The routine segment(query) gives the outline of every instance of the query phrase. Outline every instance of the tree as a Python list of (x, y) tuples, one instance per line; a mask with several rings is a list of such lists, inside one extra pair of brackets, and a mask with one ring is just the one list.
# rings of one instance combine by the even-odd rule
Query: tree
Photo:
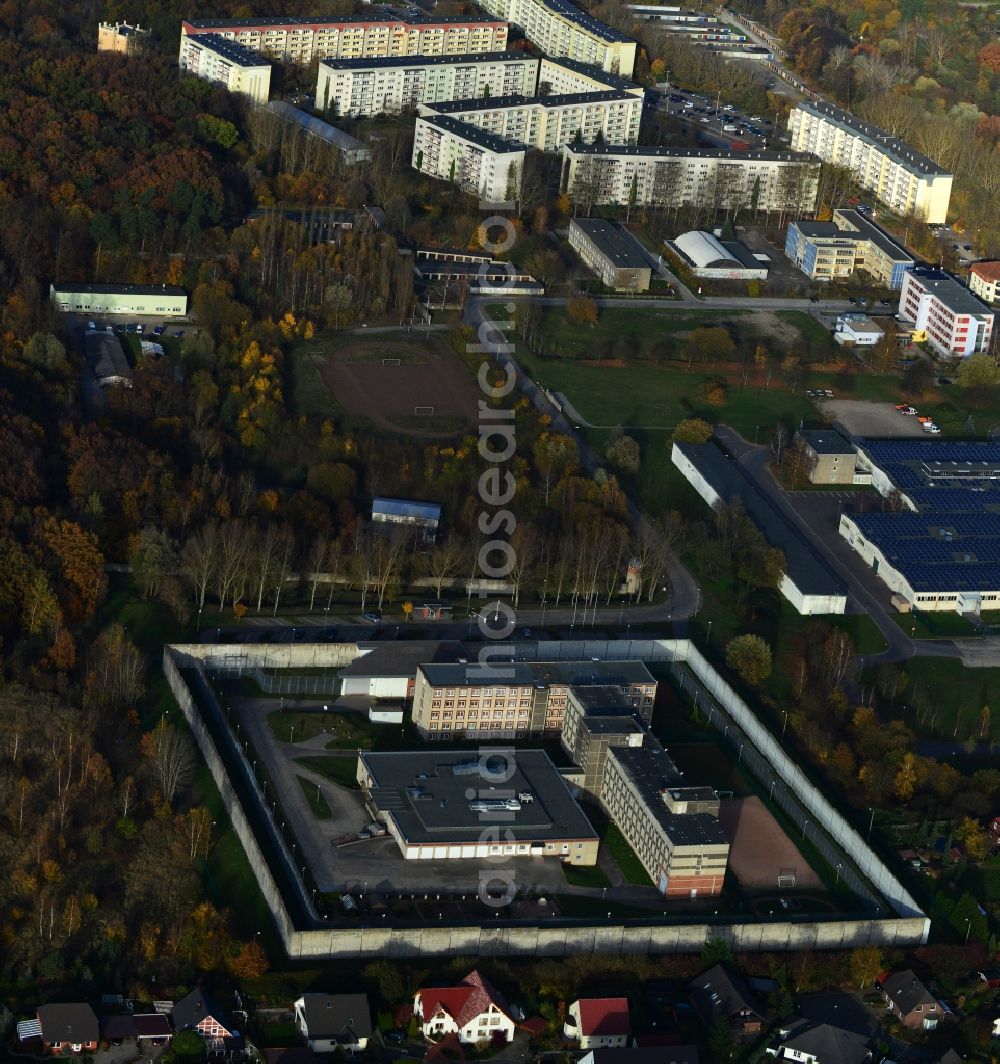
[(228, 960), (227, 966), (231, 975), (235, 978), (242, 981), (256, 979), (265, 974), (269, 969), (269, 962), (266, 954), (261, 946), (256, 940), (244, 944), (236, 954)]
[(904, 756), (894, 779), (893, 786), (897, 798), (904, 803), (908, 802), (914, 792), (917, 776), (915, 765), (915, 758), (913, 753), (908, 752)]
[(447, 535), (427, 551), (425, 558), (425, 570), (427, 575), (433, 582), (435, 597), (441, 599), (444, 583), (458, 571), (464, 556), (464, 545), (456, 535)]
[(970, 860), (981, 861), (985, 859), (989, 850), (989, 837), (978, 821), (970, 817), (964, 817), (954, 834), (955, 839), (962, 847)]
[(171, 1042), (170, 1052), (175, 1060), (184, 1064), (192, 1064), (205, 1058), (206, 1054), (205, 1042), (195, 1030), (187, 1029), (176, 1033)]
[(672, 440), (678, 442), (685, 442), (699, 444), (707, 443), (712, 438), (713, 428), (709, 422), (699, 418), (688, 418), (679, 422), (672, 435)]
[(772, 655), (770, 647), (761, 637), (748, 633), (733, 638), (727, 643), (725, 655), (727, 665), (736, 671), (745, 682), (755, 686), (768, 677), (772, 668)]
[(725, 939), (716, 936), (707, 939), (700, 953), (700, 961), (706, 968), (721, 964), (727, 964), (732, 962), (734, 958), (733, 952), (729, 944)]
[(852, 982), (856, 983), (859, 991), (864, 989), (867, 984), (875, 979), (884, 968), (885, 962), (882, 950), (878, 946), (870, 945), (852, 949), (850, 956), (850, 967)]
[(598, 306), (589, 296), (571, 296), (566, 305), (566, 313), (569, 320), (575, 324), (581, 324), (596, 325), (598, 318)]
[(686, 343), (689, 359), (708, 362), (727, 361), (733, 357), (736, 351), (736, 345), (726, 328), (719, 326), (700, 326), (691, 331)]
[(635, 439), (627, 435), (622, 435), (610, 443), (606, 451), (606, 457), (609, 464), (623, 471), (634, 475), (639, 472), (641, 458), (639, 444)]
[(141, 588), (145, 598), (152, 598), (158, 595), (165, 579), (176, 570), (178, 562), (176, 547), (168, 534), (161, 529), (146, 525), (142, 530), (136, 540), (129, 558), (134, 581)]
[(729, 1061), (733, 1059), (737, 1050), (737, 1045), (727, 1017), (721, 1017), (714, 1022), (709, 1030), (707, 1044), (713, 1061)]
[(168, 805), (172, 803), (178, 792), (186, 786), (194, 770), (195, 758), (192, 744), (189, 738), (162, 719), (153, 731), (143, 736), (142, 749), (150, 762), (150, 768), (159, 789), (161, 799)]
[(993, 389), (1000, 385), (1000, 364), (993, 357), (983, 354), (974, 354), (965, 359), (959, 367), (957, 377), (959, 384), (965, 389)]

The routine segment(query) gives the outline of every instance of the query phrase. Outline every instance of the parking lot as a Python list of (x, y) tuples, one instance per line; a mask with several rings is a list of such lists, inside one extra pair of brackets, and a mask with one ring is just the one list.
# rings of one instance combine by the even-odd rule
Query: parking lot
[(865, 437), (923, 437), (927, 435), (915, 416), (907, 416), (899, 412), (892, 403), (842, 399), (823, 399), (818, 402), (825, 416), (840, 424), (850, 435)]
[(680, 89), (672, 88), (662, 96), (658, 106), (658, 110), (690, 125), (720, 146), (740, 144), (747, 148), (763, 149), (769, 146), (773, 139), (783, 139), (783, 131), (775, 128), (773, 121), (765, 116), (741, 114), (733, 105)]

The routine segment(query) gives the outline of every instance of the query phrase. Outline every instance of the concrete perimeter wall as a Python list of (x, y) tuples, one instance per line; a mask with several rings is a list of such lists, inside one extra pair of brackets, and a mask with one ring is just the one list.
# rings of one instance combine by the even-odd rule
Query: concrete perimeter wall
[[(495, 923), (465, 926), (340, 926), (295, 929), (279, 889), (178, 665), (233, 671), (257, 667), (337, 667), (358, 655), (354, 644), (225, 647), (208, 644), (166, 646), (162, 662), (167, 680), (207, 763), (290, 958), (413, 957), (434, 955), (551, 956), (597, 953), (698, 953), (709, 938), (722, 938), (736, 951), (793, 951), (852, 948), (869, 944), (910, 946), (926, 942), (930, 922), (913, 899), (858, 835), (810, 782), (740, 698), (687, 640), (583, 640), (565, 643), (542, 643), (536, 652), (539, 660), (591, 658), (671, 661), (691, 671), (800, 799), (809, 814), (871, 880), (895, 912), (828, 921), (797, 917), (742, 920), (718, 918), (707, 922), (687, 923), (666, 919), (601, 921), (597, 926), (580, 920), (553, 920), (543, 925), (504, 920), (501, 909)], [(528, 649), (519, 645), (519, 656)]]

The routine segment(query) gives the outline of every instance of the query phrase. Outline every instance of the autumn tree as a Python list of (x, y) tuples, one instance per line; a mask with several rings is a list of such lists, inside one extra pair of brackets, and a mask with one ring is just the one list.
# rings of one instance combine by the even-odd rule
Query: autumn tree
[(974, 354), (962, 360), (958, 369), (957, 378), (959, 383), (963, 388), (989, 390), (995, 389), (1000, 383), (1000, 364), (994, 357), (984, 354)]
[(955, 839), (962, 847), (970, 860), (981, 861), (985, 859), (989, 850), (989, 836), (978, 821), (971, 817), (965, 816), (954, 833)]
[(588, 296), (576, 295), (567, 300), (566, 313), (569, 320), (575, 324), (596, 326), (598, 319), (598, 308), (596, 302)]
[(885, 966), (884, 954), (880, 948), (872, 945), (855, 948), (851, 951), (850, 958), (851, 981), (857, 985), (857, 989), (861, 991), (883, 971)]
[(917, 779), (914, 754), (909, 752), (904, 755), (893, 781), (893, 788), (897, 798), (904, 803), (908, 802), (913, 795)]
[(770, 675), (772, 666), (772, 655), (770, 647), (760, 636), (747, 633), (733, 638), (727, 643), (725, 653), (726, 662), (746, 683), (756, 686)]
[(676, 442), (683, 442), (699, 444), (707, 443), (711, 439), (713, 432), (713, 427), (709, 422), (699, 418), (688, 418), (679, 422), (672, 433), (672, 440)]

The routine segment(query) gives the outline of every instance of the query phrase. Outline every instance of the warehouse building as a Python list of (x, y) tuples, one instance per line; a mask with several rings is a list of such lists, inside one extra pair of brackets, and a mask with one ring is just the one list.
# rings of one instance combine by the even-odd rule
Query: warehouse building
[(715, 443), (695, 444), (674, 442), (670, 459), (709, 506), (716, 510), (739, 498), (747, 515), (759, 529), (769, 545), (782, 551), (785, 559), (785, 569), (778, 588), (801, 615), (843, 614), (846, 610), (847, 592), (843, 584), (768, 499), (746, 475), (739, 464), (727, 458)]
[(514, 96), (419, 105), (418, 112), (426, 116), (448, 116), (502, 138), (542, 151), (554, 152), (576, 140), (588, 145), (598, 141), (615, 145), (633, 144), (637, 141), (643, 108), (643, 99), (625, 91), (610, 90), (533, 98)]
[(316, 138), (326, 144), (339, 159), (347, 166), (355, 166), (370, 160), (372, 156), (370, 148), (362, 142), (340, 129), (281, 100), (275, 100), (267, 104), (267, 110), (284, 121), (299, 128), (305, 135)]
[(617, 291), (646, 292), (650, 287), (651, 269), (649, 257), (636, 239), (617, 223), (601, 219), (586, 219), (575, 218), (569, 223), (568, 244), (578, 254), (585, 265), (592, 270), (605, 286)]
[(872, 475), (872, 484), (884, 495), (897, 494), (904, 507), (903, 511), (842, 514), (839, 532), (892, 592), (892, 602), (903, 612), (911, 610), (975, 613), (1000, 608), (1000, 444), (905, 440), (866, 440), (858, 448), (858, 464)]
[(858, 270), (865, 270), (876, 283), (895, 290), (901, 289), (906, 272), (917, 264), (912, 255), (883, 229), (865, 217), (861, 212), (847, 208), (835, 210), (831, 222), (798, 221), (790, 223), (786, 235), (785, 254), (812, 280), (829, 281), (848, 278)]
[(168, 317), (179, 317), (187, 314), (188, 296), (182, 288), (172, 285), (115, 285), (99, 284), (55, 283), (50, 286), (50, 298), (60, 311), (90, 314), (153, 315)]
[(575, 199), (586, 198), (597, 204), (659, 206), (673, 209), (693, 205), (730, 209), (807, 214), (814, 212), (818, 193), (819, 160), (804, 153), (624, 145), (568, 143), (563, 149), (562, 190)]
[(499, 204), (507, 201), (519, 192), (526, 151), (525, 146), (446, 115), (435, 115), (427, 117), (418, 117), (415, 123), (413, 151), (411, 165), (420, 172), (437, 179), (450, 181), (485, 202)]
[(426, 539), (433, 541), (439, 528), (442, 514), (441, 506), (437, 503), (381, 497), (374, 497), (372, 507), (372, 521), (376, 524), (404, 525), (419, 530)]
[(357, 779), (371, 812), (388, 829), (406, 860), (491, 860), (548, 857), (576, 866), (596, 866), (599, 838), (546, 751), (520, 750), (487, 752), (477, 756), (467, 751), (363, 752), (358, 755)]
[(83, 341), (84, 355), (93, 375), (99, 386), (103, 388), (117, 386), (132, 387), (132, 370), (118, 337), (112, 333), (104, 331), (89, 331), (84, 334)]
[(901, 140), (843, 110), (822, 101), (803, 100), (792, 110), (788, 119), (793, 151), (812, 153), (824, 161), (850, 170), (861, 187), (870, 191), (882, 203), (902, 217), (912, 217), (930, 224), (945, 223), (952, 187), (953, 175)]
[(769, 270), (767, 256), (758, 257), (746, 245), (734, 240), (726, 241), (712, 233), (700, 231), (689, 231), (668, 242), (668, 246), (675, 252), (696, 277), (703, 279), (749, 280), (766, 280)]
[(428, 55), (457, 55), (501, 51), (507, 48), (508, 27), (506, 22), (479, 16), (434, 17), (395, 11), (391, 16), (360, 15), (181, 20), (181, 36), (212, 33), (278, 61), (306, 65), (317, 59)]
[(919, 266), (905, 273), (901, 292), (898, 316), (901, 321), (911, 323), (915, 329), (926, 331), (928, 341), (938, 354), (945, 357), (965, 357), (989, 350), (995, 314), (993, 310), (974, 295), (956, 279), (942, 270), (931, 267)]
[(319, 63), (315, 105), (326, 113), (355, 117), (416, 110), (417, 104), (513, 95), (532, 95), (536, 88), (539, 60), (522, 52), (505, 52), (454, 56), (387, 57), (356, 59), (329, 59)]
[(481, 6), (495, 16), (519, 27), (527, 38), (544, 54), (556, 57), (566, 57), (628, 77), (633, 75), (637, 47), (636, 42), (590, 15), (568, 0), (481, 0)]
[(207, 32), (181, 36), (178, 64), (181, 71), (221, 85), (231, 92), (244, 95), (261, 104), (269, 99), (271, 65), (260, 53), (215, 33)]

